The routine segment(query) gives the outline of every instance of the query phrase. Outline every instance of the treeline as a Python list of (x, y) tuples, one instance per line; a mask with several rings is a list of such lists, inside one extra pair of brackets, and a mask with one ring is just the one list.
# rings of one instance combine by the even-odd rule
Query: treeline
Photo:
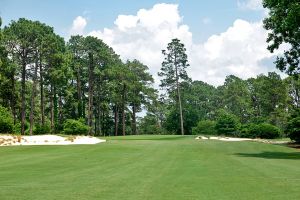
[[(1, 30), (0, 69), (0, 102), (2, 113), (6, 111), (11, 112), (12, 120), (6, 119), (8, 114), (2, 114), (2, 132), (14, 132), (24, 134), (56, 133), (64, 131), (75, 134), (105, 135), (136, 134), (137, 127), (136, 113), (141, 111), (143, 106), (145, 107), (156, 99), (156, 91), (152, 87), (153, 79), (148, 71), (148, 67), (136, 60), (123, 63), (113, 49), (97, 38), (89, 36), (72, 36), (66, 43), (60, 35), (55, 34), (53, 28), (38, 21), (33, 21), (22, 18), (17, 21), (13, 21)], [(14, 124), (5, 128), (5, 120)]]
[[(285, 134), (294, 115), (299, 116), (300, 100), (300, 80), (293, 77), (281, 79), (280, 75), (274, 72), (271, 72), (266, 75), (261, 74), (255, 78), (244, 80), (233, 75), (227, 76), (223, 85), (218, 87), (215, 87), (201, 81), (186, 81), (181, 83), (181, 96), (183, 107), (184, 129), (186, 134), (216, 134), (243, 137), (264, 137), (260, 135), (259, 131), (267, 128), (271, 135), (266, 137), (279, 137)], [(141, 120), (140, 128), (142, 132), (146, 132), (150, 134), (163, 133), (167, 133), (180, 134), (180, 128), (178, 107), (174, 102), (177, 97), (172, 95), (167, 98), (161, 98), (158, 108), (155, 112), (148, 112), (146, 116)]]
[[(274, 72), (244, 80), (232, 75), (227, 76), (223, 86), (215, 87), (201, 81), (192, 81), (186, 73), (186, 69), (189, 65), (185, 47), (178, 39), (174, 39), (162, 53), (165, 58), (158, 76), (162, 76), (161, 85), (163, 91), (161, 95), (152, 87), (153, 79), (148, 70), (147, 66), (136, 60), (123, 62), (113, 49), (97, 38), (89, 36), (72, 36), (67, 42), (54, 32), (53, 28), (40, 22), (21, 18), (17, 21), (13, 21), (7, 26), (0, 30), (0, 133), (10, 133), (33, 134), (56, 133), (101, 135), (156, 134), (222, 134), (243, 137), (263, 137), (270, 132), (272, 138), (288, 134), (295, 134), (299, 141), (300, 123), (300, 80), (293, 77), (282, 78)], [(142, 118), (137, 117), (137, 113), (142, 111), (148, 113)]]

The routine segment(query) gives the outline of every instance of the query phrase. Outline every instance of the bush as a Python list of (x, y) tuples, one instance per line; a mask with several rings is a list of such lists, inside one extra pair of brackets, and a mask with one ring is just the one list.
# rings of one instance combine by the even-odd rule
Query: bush
[(256, 138), (271, 139), (277, 138), (281, 136), (281, 132), (279, 128), (271, 124), (267, 123), (256, 124), (250, 123), (252, 124), (247, 124), (242, 126), (240, 133), (240, 137), (252, 138)]
[(216, 123), (216, 130), (219, 135), (236, 136), (237, 136), (238, 132), (239, 122), (236, 116), (232, 114), (224, 112), (220, 113)]
[(73, 119), (67, 119), (65, 123), (64, 124), (64, 133), (67, 134), (73, 135), (82, 134), (87, 134), (89, 130), (89, 128), (88, 126), (84, 124), (84, 119), (75, 120)]
[(293, 118), (288, 122), (286, 132), (290, 138), (291, 139), (295, 141), (300, 143), (300, 117), (296, 117), (294, 118)]
[(279, 138), (281, 136), (281, 132), (279, 128), (271, 124), (265, 123), (261, 123), (263, 124), (259, 124), (258, 127), (257, 137), (266, 139), (270, 139)]
[(246, 138), (257, 138), (259, 133), (259, 126), (256, 124), (251, 123), (249, 124), (244, 124), (241, 128), (239, 137)]
[(198, 122), (196, 127), (193, 127), (192, 132), (193, 135), (201, 134), (214, 135), (217, 133), (215, 128), (216, 124), (216, 122), (215, 121), (207, 120), (203, 120)]
[[(21, 132), (21, 122), (17, 123), (16, 123), (13, 128), (13, 133), (20, 134)], [(26, 120), (25, 122), (25, 134), (29, 134), (29, 129), (30, 125)]]
[(139, 120), (138, 127), (138, 133), (141, 134), (164, 134), (167, 132), (160, 126), (159, 125), (155, 116), (151, 114), (147, 113), (147, 115), (142, 118), (140, 122)]
[(40, 124), (36, 124), (34, 129), (33, 132), (35, 134), (45, 134), (50, 133), (51, 129), (49, 124), (43, 124), (45, 125)]
[(0, 107), (0, 133), (12, 133), (13, 131), (14, 124), (13, 123), (13, 119), (9, 111), (5, 108), (1, 106)]

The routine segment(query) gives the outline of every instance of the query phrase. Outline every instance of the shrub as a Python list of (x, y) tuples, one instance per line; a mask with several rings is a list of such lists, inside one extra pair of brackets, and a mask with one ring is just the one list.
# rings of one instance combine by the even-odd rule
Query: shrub
[(11, 133), (13, 132), (13, 128), (14, 124), (13, 123), (13, 119), (9, 111), (5, 108), (1, 106), (0, 107), (0, 133)]
[(238, 132), (239, 122), (235, 115), (229, 113), (223, 112), (222, 112), (219, 116), (216, 123), (216, 130), (218, 134), (223, 134), (229, 136), (237, 136)]
[(267, 139), (272, 139), (277, 138), (281, 136), (281, 132), (279, 128), (271, 124), (265, 123), (261, 123), (263, 124), (259, 124), (258, 127), (257, 137)]
[(89, 128), (88, 126), (84, 124), (84, 119), (75, 120), (73, 119), (67, 119), (65, 123), (64, 124), (64, 133), (67, 134), (75, 135), (78, 134), (87, 134), (89, 130)]
[(288, 122), (286, 130), (287, 133), (290, 138), (291, 139), (297, 141), (295, 142), (300, 142), (300, 117), (296, 117), (294, 118), (293, 118)]
[(50, 133), (51, 129), (49, 124), (45, 123), (47, 124), (41, 125), (43, 124), (36, 124), (34, 129), (33, 132), (35, 134), (45, 134)]
[[(21, 122), (17, 123), (16, 123), (13, 128), (13, 133), (20, 134), (21, 132)], [(29, 132), (29, 128), (30, 126), (28, 122), (26, 120), (25, 122), (25, 134), (28, 134)]]
[(259, 133), (259, 126), (256, 124), (251, 123), (249, 124), (244, 124), (241, 128), (239, 137), (248, 138), (257, 138)]
[(215, 135), (217, 133), (215, 128), (216, 124), (216, 122), (215, 121), (207, 120), (203, 120), (198, 122), (196, 127), (193, 127), (192, 131), (193, 132), (191, 133), (195, 135), (200, 134)]
[(165, 134), (166, 132), (158, 123), (157, 119), (154, 115), (147, 113), (147, 115), (140, 120), (138, 124), (138, 130), (137, 130), (139, 134)]

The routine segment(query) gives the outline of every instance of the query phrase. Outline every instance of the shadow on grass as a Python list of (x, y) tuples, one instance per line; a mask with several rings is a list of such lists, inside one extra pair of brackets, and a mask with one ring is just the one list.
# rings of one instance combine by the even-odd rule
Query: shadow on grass
[[(177, 140), (182, 139), (184, 138), (180, 136), (178, 137), (173, 137), (167, 138), (169, 137), (163, 138), (130, 138), (118, 139), (121, 140)], [(117, 138), (116, 140), (118, 140)]]
[(291, 153), (285, 152), (263, 152), (259, 153), (240, 153), (234, 154), (243, 157), (254, 157), (258, 158), (273, 159), (287, 159), (296, 160), (300, 160), (300, 152), (289, 152)]
[(114, 136), (107, 138), (105, 138), (103, 139), (114, 140), (124, 141), (129, 140), (165, 140), (179, 140), (187, 138), (188, 137), (177, 135), (178, 136), (174, 135), (141, 135), (139, 136), (135, 135), (133, 136)]

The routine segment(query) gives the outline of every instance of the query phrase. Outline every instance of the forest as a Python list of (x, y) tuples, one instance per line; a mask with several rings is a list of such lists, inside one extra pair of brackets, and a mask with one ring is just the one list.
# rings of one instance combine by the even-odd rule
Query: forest
[(161, 78), (160, 88), (154, 88), (154, 80), (149, 71), (149, 67), (137, 60), (122, 61), (112, 48), (99, 39), (91, 36), (72, 35), (68, 41), (55, 33), (53, 28), (41, 22), (21, 18), (16, 21), (12, 21), (0, 30), (0, 132), (26, 135), (51, 133), (82, 134), (101, 136), (149, 134), (219, 134), (238, 137), (265, 138), (275, 138), (289, 136), (293, 139), (299, 140), (299, 128), (295, 132), (294, 127), (299, 125), (300, 91), (300, 81), (294, 74), (282, 79), (277, 72), (271, 72), (244, 80), (233, 75), (228, 75), (223, 85), (217, 87), (198, 80), (192, 80), (188, 75), (185, 69), (189, 66), (185, 48), (179, 39), (173, 39), (162, 53), (165, 57), (161, 70), (158, 74)]

